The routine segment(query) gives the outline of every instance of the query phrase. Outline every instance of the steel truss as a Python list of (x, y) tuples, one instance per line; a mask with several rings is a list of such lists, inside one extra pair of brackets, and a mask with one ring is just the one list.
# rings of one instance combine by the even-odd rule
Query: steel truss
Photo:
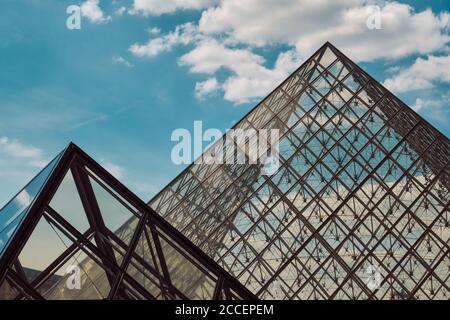
[[(196, 161), (151, 200), (149, 205), (261, 299), (448, 299), (450, 292), (450, 230), (449, 226), (450, 152), (449, 140), (333, 46), (327, 43), (243, 118), (232, 129), (279, 129), (282, 134), (280, 142), (280, 168), (272, 177), (261, 174), (262, 164), (206, 164)], [(236, 148), (245, 158), (248, 145), (240, 144), (226, 136), (206, 151), (204, 156), (211, 157), (227, 148)]]

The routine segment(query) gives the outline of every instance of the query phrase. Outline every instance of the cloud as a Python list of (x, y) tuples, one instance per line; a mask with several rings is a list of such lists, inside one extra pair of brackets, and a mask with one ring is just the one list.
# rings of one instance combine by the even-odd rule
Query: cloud
[[(182, 45), (195, 44), (195, 48), (179, 58), (179, 65), (188, 67), (190, 72), (202, 74), (212, 75), (222, 69), (230, 71), (230, 76), (224, 81), (223, 86), (217, 82), (216, 78), (196, 83), (196, 93), (197, 98), (203, 98), (223, 87), (224, 99), (238, 104), (248, 102), (268, 93), (297, 67), (301, 61), (295, 50), (291, 50), (281, 53), (278, 57), (272, 70), (264, 66), (266, 61), (263, 57), (254, 53), (248, 48), (239, 48), (227, 46), (226, 43), (221, 43), (214, 38), (201, 33), (193, 23), (176, 26), (176, 30), (163, 36), (149, 40), (145, 45), (135, 44), (128, 49), (137, 57), (154, 57), (162, 52), (172, 50), (175, 45)], [(206, 95), (204, 90), (210, 90)]]
[(118, 64), (123, 65), (130, 68), (133, 67), (134, 67), (134, 65), (121, 56), (116, 56), (112, 58), (112, 60), (114, 64)]
[(130, 52), (139, 57), (153, 57), (163, 52), (171, 51), (174, 46), (182, 44), (186, 45), (193, 42), (198, 40), (204, 37), (198, 33), (197, 28), (193, 23), (187, 23), (182, 25), (178, 25), (175, 29), (175, 31), (169, 33), (161, 37), (150, 39), (147, 43), (143, 44), (133, 44), (129, 49)]
[(43, 158), (43, 151), (40, 149), (32, 146), (28, 146), (23, 144), (17, 140), (12, 140), (7, 137), (0, 137), (0, 157), (14, 158), (26, 160), (28, 164), (33, 167), (42, 168), (46, 165), (48, 161)]
[(71, 130), (78, 129), (87, 125), (88, 125), (99, 122), (100, 121), (105, 121), (109, 119), (109, 116), (101, 113), (102, 114), (97, 114), (90, 116), (87, 118), (79, 121), (67, 127)]
[(257, 97), (267, 94), (278, 84), (293, 71), (300, 62), (298, 57), (294, 51), (287, 51), (279, 55), (273, 69), (269, 69), (264, 66), (265, 60), (262, 56), (255, 54), (248, 49), (230, 48), (214, 40), (208, 40), (198, 44), (196, 48), (184, 55), (179, 60), (180, 66), (188, 66), (190, 71), (194, 73), (213, 74), (223, 68), (231, 72), (231, 76), (226, 79), (223, 85), (224, 94), (224, 98), (235, 103), (241, 103), (248, 102)]
[[(378, 2), (369, 0), (337, 0), (333, 1), (319, 0), (313, 2), (308, 0), (223, 0), (211, 3), (202, 13), (199, 21), (176, 26), (175, 30), (159, 37), (149, 39), (147, 43), (132, 45), (128, 50), (138, 57), (154, 57), (162, 53), (171, 51), (177, 46), (185, 46), (190, 48), (179, 57), (179, 65), (188, 67), (190, 72), (204, 74), (217, 80), (219, 70), (227, 70), (227, 77), (216, 86), (223, 92), (224, 99), (238, 104), (252, 101), (265, 95), (293, 71), (305, 57), (309, 56), (325, 42), (330, 41), (356, 61), (372, 61), (378, 59), (394, 60), (417, 54), (428, 54), (438, 51), (448, 50), (450, 23), (450, 16), (448, 12), (434, 13), (429, 9), (418, 12), (408, 5), (395, 2), (380, 2), (377, 10), (372, 6)], [(264, 57), (254, 52), (262, 48), (274, 48), (273, 45), (281, 45), (290, 47), (287, 51), (280, 53), (274, 65), (269, 67)], [(373, 15), (379, 13), (382, 29), (370, 29), (367, 23)], [(146, 6), (149, 15), (157, 1), (137, 1), (141, 9)], [(168, 1), (167, 6), (171, 6), (172, 10), (183, 9), (181, 2)], [(199, 95), (205, 82), (196, 82), (196, 95)], [(391, 73), (398, 72), (394, 68)]]
[(436, 82), (443, 82), (450, 83), (450, 55), (446, 56), (436, 56), (430, 55), (425, 59), (421, 58), (417, 58), (415, 62), (409, 67), (400, 71), (394, 76), (385, 80), (384, 85), (393, 92), (405, 92), (415, 90), (432, 88)]
[(197, 98), (201, 100), (208, 96), (212, 95), (220, 89), (220, 85), (215, 77), (213, 77), (201, 82), (197, 82), (195, 86), (195, 94)]
[(412, 109), (424, 116), (426, 118), (431, 120), (435, 123), (445, 126), (449, 125), (448, 124), (448, 120), (450, 116), (450, 107), (449, 109), (450, 101), (450, 92), (445, 93), (435, 99), (423, 98), (416, 98), (414, 105), (413, 104)]
[(255, 99), (266, 95), (283, 81), (292, 72), (301, 64), (300, 58), (295, 51), (289, 51), (280, 53), (273, 69), (268, 69), (262, 66), (259, 71), (254, 74), (250, 73), (239, 73), (235, 76), (228, 78), (224, 85), (224, 98), (235, 103), (243, 103), (252, 101)]
[[(0, 135), (0, 207), (15, 196), (17, 190), (20, 190), (38, 174), (40, 170), (46, 166), (50, 161), (44, 149), (30, 144), (13, 137)], [(26, 207), (30, 199), (29, 195), (23, 191), (16, 200), (18, 204)], [(35, 115), (34, 119), (35, 123), (37, 118)]]
[(182, 66), (190, 66), (189, 72), (211, 74), (223, 67), (227, 68), (237, 73), (254, 73), (261, 68), (261, 64), (265, 62), (263, 57), (255, 54), (247, 49), (234, 49), (228, 48), (214, 40), (210, 40), (201, 43), (194, 49), (180, 58), (179, 63)]
[(122, 166), (112, 162), (104, 159), (100, 159), (101, 166), (117, 179), (123, 183), (128, 187), (135, 193), (144, 197), (144, 199), (148, 199), (150, 195), (155, 193), (160, 190), (160, 187), (146, 182), (141, 180), (142, 176), (136, 174)]
[(237, 42), (254, 46), (262, 46), (276, 43), (289, 44), (294, 46), (304, 55), (308, 56), (325, 42), (329, 40), (345, 52), (350, 52), (357, 61), (368, 61), (380, 58), (398, 58), (417, 53), (428, 53), (444, 48), (450, 40), (448, 33), (449, 21), (449, 13), (445, 12), (436, 15), (429, 9), (416, 13), (411, 6), (395, 2), (385, 2), (380, 8), (381, 29), (368, 29), (367, 22), (373, 12), (369, 8), (370, 1), (360, 0), (337, 0), (333, 1), (319, 0), (315, 1), (303, 0), (228, 0), (222, 1), (219, 6), (207, 9), (202, 14), (199, 24), (199, 30), (204, 33), (213, 34), (226, 34), (232, 39)]
[[(2, 136), (0, 140), (0, 207), (14, 196), (14, 190), (17, 190), (21, 188), (35, 176), (39, 170), (46, 166), (48, 162), (44, 156), (44, 152), (39, 148), (24, 144), (20, 141)], [(29, 204), (30, 198), (26, 192), (22, 192), (16, 199), (17, 204), (25, 208)]]
[(141, 194), (147, 199), (151, 196), (150, 195), (154, 194), (160, 190), (162, 189), (160, 188), (162, 187), (151, 184), (143, 182), (139, 182), (133, 181), (135, 182), (131, 182), (131, 189), (135, 192)]
[(123, 6), (119, 8), (115, 11), (115, 15), (116, 14), (120, 16), (122, 16), (126, 11), (127, 10), (126, 7)]
[(99, 5), (100, 0), (86, 0), (81, 6), (81, 11), (82, 15), (86, 17), (93, 23), (102, 23), (107, 22), (111, 20), (111, 16), (105, 16), (105, 15)]
[(148, 31), (151, 35), (156, 35), (160, 33), (161, 31), (161, 29), (157, 27), (152, 27), (154, 28), (149, 28)]
[(31, 197), (27, 191), (26, 190), (22, 190), (17, 196), (14, 200), (20, 207), (22, 209), (27, 208), (31, 203)]
[(102, 161), (102, 166), (112, 175), (119, 180), (123, 178), (125, 171), (126, 170), (122, 167), (118, 165), (108, 161)]
[(146, 16), (151, 15), (156, 16), (164, 14), (173, 13), (178, 10), (197, 10), (201, 9), (206, 8), (218, 2), (217, 0), (134, 0), (133, 4), (133, 8), (130, 13), (134, 13), (141, 14)]

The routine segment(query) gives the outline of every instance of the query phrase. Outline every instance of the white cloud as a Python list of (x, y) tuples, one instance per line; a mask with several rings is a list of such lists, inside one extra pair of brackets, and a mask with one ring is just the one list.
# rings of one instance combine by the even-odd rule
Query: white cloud
[(292, 72), (300, 65), (300, 59), (294, 51), (288, 51), (283, 53), (280, 53), (273, 69), (268, 69), (261, 66), (261, 69), (255, 74), (242, 74), (228, 78), (224, 85), (225, 99), (237, 103), (245, 103), (266, 95), (283, 81)]
[[(172, 50), (175, 45), (182, 45), (195, 44), (195, 48), (179, 58), (179, 65), (189, 67), (189, 72), (212, 75), (222, 69), (232, 72), (222, 85), (217, 83), (212, 91), (216, 91), (222, 86), (224, 90), (224, 98), (235, 103), (244, 103), (266, 94), (292, 72), (300, 63), (299, 55), (293, 49), (280, 54), (273, 69), (269, 69), (264, 66), (266, 61), (263, 57), (254, 53), (248, 48), (238, 48), (226, 46), (227, 41), (220, 42), (214, 38), (199, 32), (198, 27), (193, 22), (177, 26), (174, 31), (160, 37), (151, 39), (145, 44), (134, 44), (128, 49), (135, 55), (139, 57), (153, 57), (161, 53)], [(205, 98), (209, 94), (203, 95), (206, 83), (210, 87), (214, 81), (196, 83), (196, 96)]]
[(27, 208), (31, 203), (31, 197), (27, 191), (25, 189), (21, 191), (14, 200), (17, 204), (18, 205), (23, 209), (23, 208)]
[(112, 60), (114, 64), (118, 64), (123, 65), (127, 67), (134, 67), (134, 65), (121, 56), (115, 56), (117, 57), (113, 57)]
[[(12, 198), (17, 190), (19, 190), (37, 174), (39, 170), (46, 166), (49, 162), (46, 158), (42, 149), (22, 143), (16, 139), (12, 139), (8, 137), (0, 136), (0, 207), (8, 200)], [(21, 205), (25, 207), (30, 199), (27, 193), (23, 192), (16, 200), (18, 205)]]
[(116, 178), (120, 180), (124, 176), (125, 170), (124, 168), (118, 165), (108, 161), (104, 162), (102, 162), (102, 166), (112, 175)]
[(151, 184), (143, 182), (140, 182), (132, 181), (130, 186), (133, 191), (137, 193), (142, 194), (147, 200), (150, 196), (150, 195), (154, 194), (160, 190), (161, 190), (161, 187)]
[(122, 6), (123, 7), (118, 8), (115, 12), (117, 15), (122, 16), (126, 11), (127, 10), (126, 7)]
[(11, 158), (17, 158), (27, 160), (28, 164), (34, 167), (41, 168), (45, 166), (47, 162), (43, 157), (43, 152), (41, 149), (31, 146), (27, 146), (16, 140), (12, 140), (7, 137), (0, 137), (0, 156)]
[(161, 29), (157, 27), (153, 27), (153, 28), (148, 29), (148, 32), (152, 35), (156, 35), (160, 33), (161, 31)]
[(112, 162), (105, 159), (100, 159), (101, 166), (113, 176), (117, 179), (122, 183), (131, 189), (135, 193), (144, 197), (144, 199), (149, 199), (150, 195), (156, 193), (161, 188), (157, 186), (146, 182), (141, 180), (141, 176), (135, 174), (126, 168), (122, 166)]
[(375, 1), (357, 0), (337, 0), (333, 1), (319, 0), (315, 1), (303, 0), (225, 0), (219, 6), (205, 10), (198, 25), (201, 32), (212, 34), (226, 34), (236, 42), (257, 46), (261, 46), (273, 43), (280, 43), (293, 45), (304, 55), (309, 55), (327, 41), (330, 41), (345, 52), (351, 53), (353, 58), (359, 61), (368, 61), (380, 58), (397, 58), (416, 53), (427, 53), (444, 48), (450, 40), (448, 33), (449, 21), (449, 13), (434, 14), (430, 9), (420, 12), (416, 12), (408, 5), (395, 2), (386, 2), (381, 7), (381, 29), (371, 29), (367, 28), (366, 22), (372, 12), (368, 10), (368, 5)]
[[(326, 42), (330, 41), (356, 61), (372, 61), (376, 59), (386, 59), (393, 60), (416, 54), (429, 54), (433, 52), (448, 50), (450, 20), (448, 12), (434, 13), (429, 9), (417, 13), (411, 6), (395, 2), (380, 2), (381, 29), (369, 29), (366, 22), (374, 11), (369, 9), (371, 5), (378, 3), (374, 0), (337, 0), (333, 1), (319, 0), (314, 1), (304, 0), (223, 0), (215, 2), (211, 1), (210, 6), (204, 10), (198, 23), (189, 23), (177, 26), (174, 31), (156, 38), (152, 38), (146, 43), (133, 45), (128, 49), (137, 57), (153, 57), (161, 53), (170, 51), (176, 46), (194, 46), (179, 58), (179, 65), (189, 67), (189, 71), (216, 77), (216, 73), (222, 69), (229, 72), (227, 79), (217, 85), (223, 92), (225, 99), (237, 103), (249, 102), (268, 93), (297, 67), (302, 59), (308, 56)], [(253, 52), (258, 47), (269, 47), (274, 44), (288, 45), (292, 48), (279, 55), (274, 66), (268, 66), (263, 56)], [(157, 1), (141, 1), (136, 0), (135, 4), (148, 14), (162, 11), (154, 10)], [(173, 10), (182, 9), (181, 2), (169, 1), (165, 4)], [(200, 89), (203, 81), (196, 84), (196, 94)], [(391, 73), (397, 72), (393, 67)]]
[(446, 93), (435, 99), (425, 98), (416, 98), (415, 103), (411, 108), (420, 114), (424, 117), (431, 120), (435, 123), (440, 125), (447, 126), (450, 115), (450, 92)]
[(93, 23), (102, 23), (107, 22), (111, 20), (111, 16), (105, 16), (105, 15), (99, 5), (100, 0), (86, 0), (81, 6), (81, 11), (82, 15), (86, 17)]
[(213, 77), (201, 82), (197, 82), (195, 86), (195, 94), (197, 98), (201, 100), (208, 96), (212, 95), (220, 89), (220, 85), (215, 77)]
[(145, 15), (153, 15), (155, 16), (174, 12), (178, 10), (197, 10), (209, 7), (210, 6), (217, 2), (217, 0), (134, 0), (133, 4), (133, 8), (131, 13), (137, 13)]
[(392, 67), (388, 67), (385, 71), (386, 74), (393, 74), (397, 73), (402, 69), (398, 66), (390, 66)]
[(188, 66), (190, 71), (194, 73), (213, 74), (222, 68), (231, 71), (231, 76), (223, 83), (224, 98), (235, 103), (242, 103), (250, 101), (257, 97), (263, 96), (268, 93), (297, 67), (300, 63), (299, 59), (294, 51), (288, 51), (279, 55), (273, 69), (264, 68), (265, 59), (261, 56), (255, 54), (248, 49), (244, 49), (230, 48), (213, 40), (208, 40), (200, 43), (191, 51), (180, 58), (179, 64), (183, 66)]
[(393, 92), (405, 92), (415, 90), (433, 88), (434, 83), (441, 82), (450, 83), (450, 55), (446, 56), (436, 56), (430, 55), (425, 59), (421, 58), (417, 58), (415, 62), (409, 67), (400, 71), (394, 76), (384, 81), (384, 85)]
[(154, 57), (160, 53), (170, 51), (174, 46), (182, 44), (187, 45), (195, 40), (199, 40), (200, 35), (197, 30), (197, 28), (194, 24), (190, 23), (185, 23), (187, 24), (180, 25), (176, 27), (175, 31), (169, 33), (161, 37), (150, 39), (147, 43), (143, 44), (133, 44), (129, 49), (133, 54), (139, 57)]
[(196, 48), (181, 57), (178, 63), (183, 66), (189, 66), (192, 73), (200, 73), (211, 74), (223, 67), (228, 68), (237, 73), (254, 73), (261, 69), (261, 64), (265, 61), (263, 57), (255, 54), (247, 49), (232, 49), (225, 46), (214, 40), (210, 40), (199, 43)]
[(99, 114), (92, 115), (84, 119), (79, 119), (81, 120), (77, 122), (70, 125), (69, 126), (68, 128), (71, 130), (76, 129), (102, 121), (107, 121), (109, 118), (109, 116), (101, 113)]

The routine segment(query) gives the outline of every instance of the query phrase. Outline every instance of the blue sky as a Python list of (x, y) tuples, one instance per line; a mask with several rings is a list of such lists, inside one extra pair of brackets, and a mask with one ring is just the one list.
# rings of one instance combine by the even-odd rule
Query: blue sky
[[(0, 206), (8, 200), (54, 156), (72, 140), (116, 175), (143, 199), (147, 200), (184, 168), (171, 163), (170, 152), (174, 144), (170, 139), (172, 131), (178, 128), (192, 129), (194, 120), (202, 120), (205, 128), (228, 129), (325, 41), (330, 41), (388, 87), (442, 132), (449, 136), (450, 67), (449, 44), (450, 40), (449, 1), (402, 1), (398, 2), (350, 0), (325, 1), (283, 0), (82, 0), (3, 0), (0, 7)], [(71, 4), (79, 5), (82, 13), (81, 30), (68, 30), (66, 8)], [(378, 4), (380, 12), (381, 29), (367, 29), (366, 21), (373, 12), (367, 8)]]

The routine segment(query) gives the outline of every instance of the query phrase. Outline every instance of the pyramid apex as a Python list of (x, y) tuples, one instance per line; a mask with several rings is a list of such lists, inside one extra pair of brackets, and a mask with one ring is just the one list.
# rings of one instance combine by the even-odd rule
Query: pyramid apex
[(322, 49), (324, 49), (328, 48), (334, 52), (338, 52), (341, 53), (341, 49), (340, 51), (334, 44), (329, 41), (326, 41), (322, 47)]
[(66, 149), (66, 150), (73, 149), (80, 149), (80, 148), (77, 144), (72, 141), (70, 141), (67, 146)]

